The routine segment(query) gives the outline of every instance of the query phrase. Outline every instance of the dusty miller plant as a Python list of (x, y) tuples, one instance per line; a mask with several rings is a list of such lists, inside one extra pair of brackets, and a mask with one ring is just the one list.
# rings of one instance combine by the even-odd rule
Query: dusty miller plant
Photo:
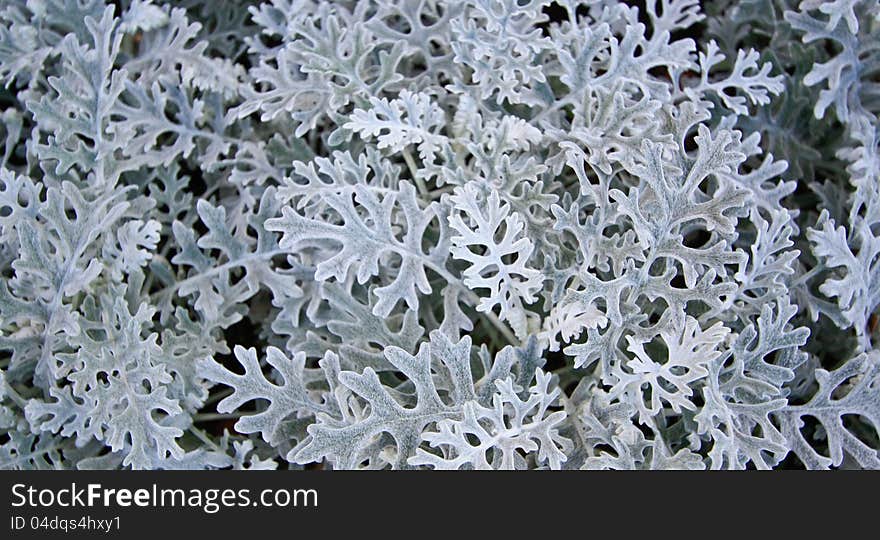
[(880, 468), (880, 353), (877, 349), (880, 280), (880, 4), (877, 0), (615, 1), (465, 0), (315, 1), (8, 0), (0, 8), (0, 468), (669, 469)]

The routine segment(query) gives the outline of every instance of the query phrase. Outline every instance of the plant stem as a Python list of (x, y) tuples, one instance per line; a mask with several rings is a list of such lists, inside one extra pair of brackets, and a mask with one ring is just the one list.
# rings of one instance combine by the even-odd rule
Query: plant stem
[(402, 154), (410, 172), (411, 176), (415, 183), (420, 194), (424, 197), (429, 197), (430, 193), (420, 175), (418, 175), (418, 168), (413, 157), (408, 148), (403, 148)]

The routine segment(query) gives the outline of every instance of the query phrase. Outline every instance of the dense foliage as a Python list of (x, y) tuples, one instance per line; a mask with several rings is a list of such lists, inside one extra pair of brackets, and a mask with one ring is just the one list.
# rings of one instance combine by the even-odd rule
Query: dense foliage
[(181, 0), (4, 0), (0, 7), (0, 468), (220, 468), (655, 469), (880, 468), (880, 329), (880, 1), (510, 0), (246, 1)]

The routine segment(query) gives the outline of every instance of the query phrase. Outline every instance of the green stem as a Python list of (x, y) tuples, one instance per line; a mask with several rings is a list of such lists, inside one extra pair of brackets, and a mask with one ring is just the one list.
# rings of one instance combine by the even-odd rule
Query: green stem
[(206, 422), (222, 420), (236, 420), (240, 418), (246, 414), (244, 413), (204, 413), (200, 414), (193, 415), (193, 422)]
[(415, 183), (420, 194), (424, 197), (429, 197), (430, 193), (420, 175), (418, 175), (418, 168), (413, 157), (408, 148), (403, 148), (402, 154), (410, 172), (411, 176)]

